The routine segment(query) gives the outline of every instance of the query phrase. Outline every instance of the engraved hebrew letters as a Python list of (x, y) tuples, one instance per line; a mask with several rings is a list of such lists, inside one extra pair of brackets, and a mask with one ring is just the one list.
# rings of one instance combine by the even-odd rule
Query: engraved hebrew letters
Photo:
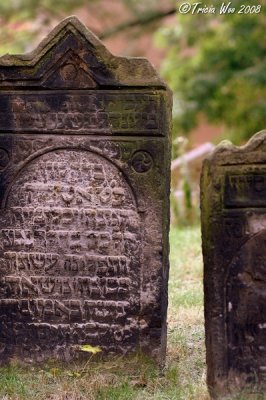
[(140, 350), (162, 364), (166, 350), (166, 324), (167, 302), (170, 169), (170, 129), (171, 93), (146, 59), (114, 57), (93, 34), (73, 16), (60, 23), (35, 51), (25, 56), (0, 56), (0, 364), (4, 365), (15, 358), (23, 362), (42, 362), (49, 359), (77, 360), (85, 356), (79, 346), (86, 344), (100, 347), (103, 359), (107, 354), (124, 354)]
[[(23, 334), (27, 336), (36, 335), (40, 326), (45, 326), (47, 332), (52, 329), (57, 332), (69, 330), (68, 340), (74, 344), (78, 341), (91, 342), (99, 335), (106, 335), (106, 344), (117, 341), (117, 330), (124, 329), (127, 325), (127, 335), (134, 338), (137, 323), (133, 316), (139, 310), (140, 224), (133, 193), (120, 172), (111, 163), (100, 157), (88, 152), (60, 150), (45, 154), (33, 161), (23, 169), (13, 184), (7, 198), (8, 214), (2, 209), (0, 221), (2, 228), (0, 232), (1, 264), (5, 273), (1, 278), (0, 295), (0, 309), (9, 304), (22, 316), (27, 316), (27, 322), (23, 328)], [(21, 346), (26, 352), (31, 350), (21, 340), (21, 332), (16, 336), (16, 326), (21, 322), (10, 315), (6, 320), (6, 326), (17, 346)], [(116, 315), (114, 322), (107, 329), (106, 324), (111, 315)], [(37, 341), (35, 345), (41, 348), (50, 344)], [(74, 323), (79, 325), (78, 333), (69, 326)]]

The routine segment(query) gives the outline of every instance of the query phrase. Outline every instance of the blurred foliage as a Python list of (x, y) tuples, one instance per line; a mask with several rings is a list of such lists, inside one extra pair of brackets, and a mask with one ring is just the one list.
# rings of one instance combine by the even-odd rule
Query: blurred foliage
[[(112, 14), (112, 8), (105, 7), (100, 0), (34, 0), (0, 0), (0, 53), (21, 53), (28, 50), (28, 44), (32, 37), (39, 34), (42, 27), (49, 26), (52, 22), (59, 21), (75, 12), (82, 7), (93, 10), (92, 6), (96, 4), (101, 8), (102, 14)], [(141, 16), (145, 13), (152, 13), (160, 8), (160, 0), (146, 0), (146, 2), (139, 0), (119, 0), (125, 7), (131, 17), (136, 18)], [(140, 29), (147, 29), (146, 27), (140, 26)], [(167, 0), (171, 3), (175, 0)]]
[[(224, 125), (229, 138), (238, 143), (248, 138), (256, 132), (264, 128), (266, 124), (266, 48), (265, 36), (266, 26), (266, 7), (265, 0), (255, 1), (249, 0), (248, 5), (261, 5), (261, 11), (257, 14), (232, 14), (220, 15), (218, 11), (214, 14), (177, 14), (177, 22), (174, 28), (163, 28), (156, 34), (156, 40), (158, 44), (168, 49), (168, 54), (161, 71), (174, 92), (174, 135), (188, 132), (197, 125), (198, 118), (203, 115), (209, 122)], [(203, 4), (220, 8), (222, 1), (207, 1)], [(231, 6), (239, 10), (243, 1), (235, 0)]]
[[(67, 13), (87, 3), (89, 3), (84, 0), (45, 0), (10, 0), (8, 1), (4, 0), (0, 0), (0, 14), (2, 19), (8, 20), (11, 18), (18, 20), (29, 19), (33, 19), (41, 12), (54, 15), (62, 13)], [(93, 0), (94, 3), (98, 0)]]
[[(162, 67), (162, 73), (174, 92), (174, 137), (191, 131), (202, 117), (212, 123), (224, 126), (228, 137), (235, 142), (239, 143), (265, 127), (266, 117), (266, 45), (265, 41), (266, 21), (266, 0), (255, 1), (251, 0), (246, 5), (261, 5), (261, 13), (247, 14), (231, 14), (219, 15), (218, 11), (214, 14), (180, 14), (178, 8), (182, 1), (168, 0), (164, 4), (159, 0), (121, 0), (127, 8), (129, 17), (137, 18), (160, 9), (177, 6), (177, 25), (159, 29), (155, 37), (158, 44), (166, 49), (167, 55)], [(21, 53), (29, 50), (29, 45), (39, 34), (41, 26), (48, 26), (75, 12), (79, 7), (85, 7), (89, 10), (95, 4), (101, 6), (101, 0), (8, 0), (0, 0), (0, 53)], [(201, 5), (213, 6), (219, 9), (223, 1), (208, 0)], [(158, 25), (140, 24), (139, 30), (156, 30)], [(238, 11), (243, 0), (234, 0), (233, 5)], [(111, 8), (106, 10), (103, 6), (102, 13), (113, 13)]]
[[(199, 209), (199, 189), (198, 185), (193, 184), (190, 174), (190, 168), (184, 156), (188, 150), (189, 141), (187, 137), (178, 136), (173, 142), (172, 151), (173, 149), (172, 157), (173, 159), (178, 158), (182, 161), (178, 171), (174, 171), (179, 175), (179, 184), (176, 186), (172, 180), (170, 199), (171, 209), (171, 222), (172, 226), (190, 226), (194, 224), (199, 224), (199, 216), (200, 218)], [(173, 170), (171, 174), (174, 174)]]
[(85, 3), (85, 0), (70, 0), (66, 1), (62, 0), (52, 1), (54, 0), (11, 0), (0, 0), (0, 54), (11, 53), (21, 53), (28, 50), (28, 44), (36, 34), (39, 34), (41, 27), (49, 24), (52, 18), (62, 19), (65, 15), (65, 13), (71, 13), (76, 8)]

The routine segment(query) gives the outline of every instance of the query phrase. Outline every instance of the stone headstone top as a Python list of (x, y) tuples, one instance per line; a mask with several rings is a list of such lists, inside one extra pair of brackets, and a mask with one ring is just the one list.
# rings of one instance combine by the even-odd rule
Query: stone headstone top
[(9, 362), (14, 357), (27, 362), (41, 362), (49, 358), (67, 360), (80, 357), (79, 346), (87, 344), (100, 347), (102, 354), (126, 353), (140, 349), (160, 362), (164, 360), (166, 345), (166, 330), (170, 170), (170, 131), (171, 93), (146, 59), (116, 57), (110, 54), (100, 41), (73, 16), (63, 21), (31, 54), (20, 56), (6, 55), (0, 59), (0, 329), (0, 343), (1, 363)]
[(20, 87), (27, 86), (49, 88), (71, 88), (75, 89), (114, 86), (114, 87), (123, 86), (143, 87), (143, 86), (166, 87), (165, 83), (158, 75), (153, 67), (146, 58), (121, 57), (112, 55), (98, 38), (81, 23), (76, 17), (72, 16), (62, 21), (40, 44), (34, 51), (28, 54), (20, 55), (5, 55), (0, 58), (0, 85), (4, 87), (13, 86)]

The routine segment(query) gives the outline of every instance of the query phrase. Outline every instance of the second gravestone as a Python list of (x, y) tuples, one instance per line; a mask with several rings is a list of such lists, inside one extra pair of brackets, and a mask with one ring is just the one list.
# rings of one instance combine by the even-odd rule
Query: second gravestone
[(225, 142), (218, 146), (215, 152), (205, 161), (202, 173), (201, 192), (202, 230), (204, 265), (205, 313), (208, 375), (208, 384), (214, 398), (236, 391), (245, 391), (247, 396), (253, 393), (265, 393), (266, 387), (266, 132), (261, 132), (254, 136), (247, 145), (239, 148)]
[(170, 142), (169, 134), (171, 95), (146, 59), (130, 59), (112, 56), (95, 36), (75, 18), (69, 18), (61, 23), (33, 53), (23, 56), (5, 56), (0, 59), (0, 346), (1, 363), (15, 357), (27, 361), (42, 361), (49, 358), (68, 359), (75, 357), (78, 345), (99, 346), (103, 353), (126, 353), (139, 348), (159, 361), (164, 359), (166, 343), (166, 328), (168, 261)]

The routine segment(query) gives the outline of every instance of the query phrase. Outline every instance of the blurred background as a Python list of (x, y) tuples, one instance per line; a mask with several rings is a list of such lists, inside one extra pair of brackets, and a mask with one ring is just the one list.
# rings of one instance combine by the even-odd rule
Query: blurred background
[[(199, 220), (199, 184), (201, 165), (203, 160), (220, 140), (227, 139), (238, 145), (245, 143), (254, 133), (266, 128), (266, 0), (255, 1), (249, 0), (248, 5), (259, 5), (258, 12), (243, 14), (236, 13), (221, 15), (217, 12), (204, 14), (181, 14), (178, 7), (184, 1), (164, 0), (0, 0), (0, 55), (29, 52), (64, 18), (70, 15), (75, 15), (100, 38), (113, 54), (128, 56), (143, 56), (149, 59), (164, 78), (174, 93), (173, 124), (171, 215), (172, 223), (178, 225), (196, 224)], [(221, 7), (222, 2), (214, 0), (201, 3), (205, 6)], [(238, 0), (234, 0), (232, 5), (238, 9), (243, 2)]]

